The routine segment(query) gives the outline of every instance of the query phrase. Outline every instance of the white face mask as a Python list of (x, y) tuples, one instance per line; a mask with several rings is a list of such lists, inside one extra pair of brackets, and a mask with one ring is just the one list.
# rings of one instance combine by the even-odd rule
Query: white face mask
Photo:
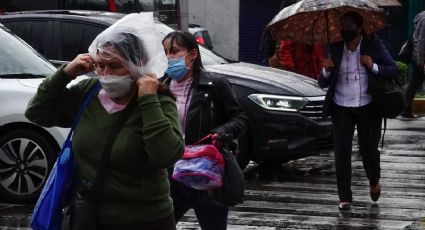
[(103, 76), (99, 77), (99, 81), (102, 87), (111, 99), (112, 98), (117, 98), (121, 97), (125, 95), (129, 92), (134, 81), (134, 78), (131, 77), (131, 75), (120, 76), (114, 75), (105, 75), (107, 76)]

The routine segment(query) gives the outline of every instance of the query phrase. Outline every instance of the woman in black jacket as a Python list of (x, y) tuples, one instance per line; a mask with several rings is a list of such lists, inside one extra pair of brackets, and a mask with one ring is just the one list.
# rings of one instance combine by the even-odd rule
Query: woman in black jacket
[[(237, 138), (245, 132), (247, 125), (247, 116), (239, 104), (231, 87), (228, 80), (219, 75), (207, 72), (203, 69), (198, 45), (194, 37), (190, 33), (176, 32), (172, 32), (165, 37), (162, 43), (168, 59), (169, 65), (166, 74), (162, 81), (168, 85), (176, 97), (182, 132), (184, 136), (186, 145), (193, 144), (200, 139), (209, 134), (213, 134), (213, 141), (223, 144)], [(228, 207), (219, 206), (202, 202), (199, 195), (199, 191), (188, 187), (170, 178), (171, 182), (171, 196), (173, 200), (176, 222), (191, 208), (193, 208), (202, 229), (212, 229), (217, 230), (226, 229), (228, 212)]]
[(377, 105), (377, 99), (373, 98), (375, 85), (373, 79), (378, 78), (395, 78), (398, 73), (397, 66), (385, 46), (379, 38), (373, 34), (364, 34), (364, 25), (362, 16), (356, 12), (352, 11), (344, 14), (340, 17), (340, 21), (342, 41), (328, 44), (328, 51), (330, 58), (325, 58), (323, 62), (323, 69), (318, 81), (321, 88), (328, 87), (324, 105), (324, 116), (330, 115), (332, 119), (334, 138), (334, 150), (337, 184), (339, 199), (338, 209), (343, 210), (350, 209), (353, 198), (351, 187), (351, 160), (353, 136), (356, 128), (358, 137), (359, 153), (362, 158), (363, 166), (368, 180), (371, 199), (376, 202), (381, 195), (380, 175), (380, 154), (378, 146), (381, 135), (382, 114)]

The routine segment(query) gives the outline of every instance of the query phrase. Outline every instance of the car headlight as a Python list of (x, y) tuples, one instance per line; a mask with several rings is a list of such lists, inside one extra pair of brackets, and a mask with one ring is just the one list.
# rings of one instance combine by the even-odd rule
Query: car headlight
[(252, 94), (247, 97), (249, 98), (254, 102), (264, 108), (269, 110), (284, 111), (296, 112), (304, 106), (308, 101), (308, 100), (302, 97), (290, 96), (271, 95), (265, 94)]

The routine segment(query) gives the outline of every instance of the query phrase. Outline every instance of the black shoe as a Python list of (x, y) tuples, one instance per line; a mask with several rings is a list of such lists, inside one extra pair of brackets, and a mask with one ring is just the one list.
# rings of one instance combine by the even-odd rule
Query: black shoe
[(351, 206), (351, 202), (339, 202), (338, 206), (339, 210), (349, 210)]
[(370, 195), (371, 199), (375, 202), (379, 199), (381, 192), (381, 187), (379, 182), (376, 186), (370, 186)]

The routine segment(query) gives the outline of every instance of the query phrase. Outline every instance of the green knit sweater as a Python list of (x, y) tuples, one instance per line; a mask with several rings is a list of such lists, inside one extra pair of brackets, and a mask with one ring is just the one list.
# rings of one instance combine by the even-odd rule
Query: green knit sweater
[[(110, 164), (105, 180), (105, 184), (99, 208), (99, 220), (105, 224), (124, 224), (139, 223), (156, 220), (170, 215), (173, 211), (172, 202), (169, 196), (169, 184), (166, 168), (172, 166), (184, 152), (184, 143), (180, 132), (177, 109), (174, 101), (170, 96), (162, 94), (152, 95), (139, 96), (137, 106), (116, 138), (111, 151)], [(55, 74), (45, 79), (27, 107), (26, 114), (28, 119), (40, 125), (48, 127), (55, 126), (70, 127), (82, 103), (97, 79), (93, 78), (84, 80), (68, 88), (69, 79), (61, 67)], [(73, 150), (79, 166), (79, 175), (84, 179), (93, 182), (96, 176), (97, 168), (107, 139), (111, 132), (111, 127), (123, 111), (108, 114), (102, 106), (97, 96), (95, 95), (84, 111), (76, 128), (73, 139)]]

